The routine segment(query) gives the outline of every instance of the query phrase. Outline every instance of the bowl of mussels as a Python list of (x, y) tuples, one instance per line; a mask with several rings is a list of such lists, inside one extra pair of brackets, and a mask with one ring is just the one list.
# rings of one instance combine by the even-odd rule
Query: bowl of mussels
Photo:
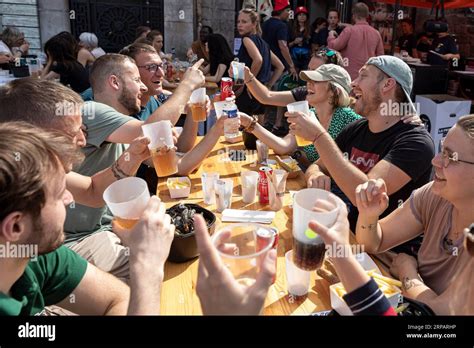
[(175, 231), (175, 235), (171, 247), (168, 261), (179, 263), (188, 261), (199, 256), (195, 235), (194, 222), (194, 215), (199, 214), (204, 217), (210, 236), (214, 233), (216, 217), (212, 212), (196, 204), (181, 203), (171, 207), (166, 211), (171, 217), (171, 221), (176, 226)]

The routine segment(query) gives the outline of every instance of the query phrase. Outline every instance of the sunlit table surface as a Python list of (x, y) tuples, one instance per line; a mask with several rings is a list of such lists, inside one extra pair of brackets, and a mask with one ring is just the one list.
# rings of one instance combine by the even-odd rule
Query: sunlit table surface
[[(279, 234), (276, 282), (270, 287), (263, 311), (264, 315), (308, 315), (312, 313), (331, 309), (329, 291), (329, 283), (317, 275), (315, 271), (311, 272), (311, 279), (310, 288), (307, 298), (302, 301), (296, 301), (288, 295), (285, 268), (285, 253), (292, 248), (292, 213), (290, 191), (297, 191), (306, 187), (304, 175), (301, 171), (296, 179), (287, 179), (286, 192), (283, 199), (283, 208), (277, 212), (275, 218), (270, 226), (277, 227)], [(247, 151), (245, 161), (228, 161), (228, 151), (244, 149), (243, 143), (229, 144), (222, 137), (213, 150), (197, 170), (189, 176), (192, 183), (191, 194), (187, 199), (171, 199), (166, 184), (166, 178), (160, 178), (158, 185), (158, 195), (168, 208), (180, 202), (199, 204), (212, 212), (217, 216), (216, 231), (227, 224), (220, 222), (221, 214), (216, 212), (216, 205), (204, 205), (201, 178), (202, 172), (220, 172), (220, 178), (231, 178), (234, 182), (234, 186), (231, 209), (270, 210), (268, 205), (259, 204), (257, 198), (254, 204), (246, 204), (242, 202), (240, 179), (241, 171), (250, 170), (258, 171), (256, 151)], [(200, 303), (196, 293), (196, 286), (199, 258), (183, 263), (175, 263), (167, 262), (165, 268), (165, 278), (162, 290), (161, 303), (161, 313), (167, 315), (198, 315), (202, 314)]]

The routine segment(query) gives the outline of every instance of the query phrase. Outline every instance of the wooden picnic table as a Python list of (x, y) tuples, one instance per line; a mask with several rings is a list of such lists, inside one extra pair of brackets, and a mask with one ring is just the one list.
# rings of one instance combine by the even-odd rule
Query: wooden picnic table
[[(263, 311), (264, 315), (307, 315), (311, 313), (331, 309), (329, 293), (329, 283), (317, 275), (315, 271), (311, 273), (310, 289), (306, 300), (298, 302), (288, 296), (285, 269), (285, 253), (292, 248), (292, 210), (290, 206), (291, 198), (288, 191), (296, 191), (306, 187), (304, 175), (301, 171), (296, 179), (287, 179), (286, 191), (283, 201), (283, 208), (277, 212), (272, 224), (279, 232), (276, 282), (270, 287)], [(244, 149), (243, 143), (228, 144), (222, 136), (211, 153), (203, 162), (198, 170), (189, 176), (192, 183), (191, 194), (187, 199), (171, 199), (166, 184), (166, 178), (160, 178), (158, 185), (158, 195), (168, 208), (179, 202), (198, 204), (212, 211), (217, 216), (216, 231), (227, 224), (220, 221), (221, 214), (216, 212), (215, 205), (208, 206), (204, 204), (201, 180), (201, 173), (206, 172), (219, 172), (221, 178), (231, 178), (234, 182), (234, 186), (231, 209), (270, 210), (268, 205), (260, 205), (257, 198), (255, 203), (245, 205), (242, 201), (240, 179), (241, 171), (248, 170), (258, 171), (256, 151), (247, 151), (245, 161), (235, 162), (228, 160), (228, 151)], [(167, 262), (165, 268), (165, 277), (162, 289), (161, 304), (161, 313), (167, 315), (198, 315), (202, 314), (200, 303), (196, 293), (196, 286), (199, 258), (183, 263), (175, 263)]]

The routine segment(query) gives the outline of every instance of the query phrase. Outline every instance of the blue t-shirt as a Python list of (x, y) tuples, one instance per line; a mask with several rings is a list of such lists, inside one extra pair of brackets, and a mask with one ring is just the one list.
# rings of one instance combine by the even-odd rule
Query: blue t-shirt
[[(269, 46), (260, 36), (256, 35), (251, 35), (247, 37), (255, 44), (261, 55), (263, 59), (263, 62), (260, 70), (257, 76), (256, 76), (259, 81), (265, 84), (271, 79), (271, 55)], [(242, 43), (237, 56), (239, 62), (243, 62), (246, 66), (250, 68), (252, 64), (252, 59), (248, 53), (246, 48), (244, 44)]]
[(289, 31), (287, 23), (277, 18), (272, 17), (263, 24), (262, 31), (263, 32), (262, 37), (268, 44), (271, 50), (282, 62), (287, 70), (289, 68), (288, 64), (284, 58), (277, 41), (284, 41), (288, 42), (289, 38)]

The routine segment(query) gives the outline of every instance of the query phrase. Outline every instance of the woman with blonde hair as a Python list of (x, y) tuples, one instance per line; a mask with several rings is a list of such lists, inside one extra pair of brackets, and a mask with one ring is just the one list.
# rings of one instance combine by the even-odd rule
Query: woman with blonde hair
[[(280, 60), (272, 53), (267, 43), (262, 39), (259, 18), (258, 14), (252, 9), (246, 8), (239, 12), (237, 27), (239, 33), (242, 37), (242, 44), (237, 57), (239, 61), (245, 64), (251, 71), (255, 78), (265, 85), (272, 86), (282, 74), (284, 67)], [(259, 114), (263, 113), (263, 107), (255, 98), (254, 100), (244, 84), (240, 89), (236, 91), (236, 103), (240, 111), (252, 114)], [(274, 69), (272, 74), (272, 65)]]
[[(351, 88), (351, 81), (350, 77), (345, 69), (335, 64), (324, 64), (314, 71), (304, 71), (300, 73), (300, 78), (307, 82), (307, 94), (306, 99), (310, 106), (314, 108), (314, 114), (328, 131), (331, 136), (335, 139), (345, 126), (361, 117), (349, 108), (351, 101), (349, 95)], [(250, 132), (275, 151), (275, 153), (281, 155), (294, 153), (298, 146), (294, 135), (289, 134), (282, 138), (275, 135), (256, 122), (257, 121), (245, 114), (240, 114), (241, 124), (245, 127), (247, 132)], [(317, 160), (320, 157), (312, 144), (302, 148), (303, 152), (298, 154), (304, 154), (309, 164)]]

